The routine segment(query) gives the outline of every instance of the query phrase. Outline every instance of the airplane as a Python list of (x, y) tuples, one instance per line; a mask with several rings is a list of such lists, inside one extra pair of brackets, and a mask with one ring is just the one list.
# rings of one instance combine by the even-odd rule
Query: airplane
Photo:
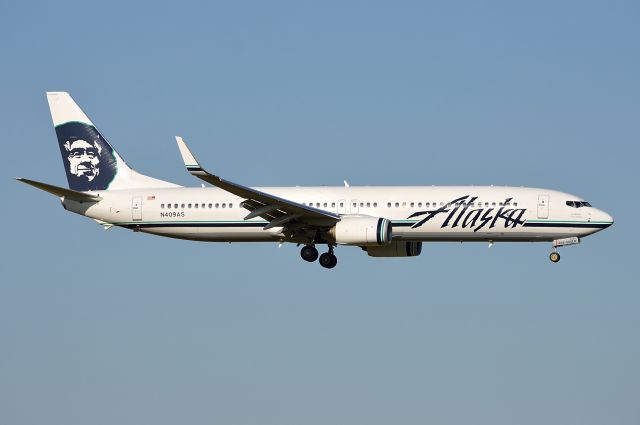
[[(464, 186), (353, 187), (346, 182), (342, 187), (249, 187), (225, 179), (204, 169), (181, 137), (175, 138), (187, 172), (214, 187), (185, 187), (141, 174), (129, 167), (67, 92), (47, 92), (47, 98), (67, 177), (68, 189), (24, 178), (18, 180), (59, 197), (65, 209), (92, 219), (106, 228), (118, 227), (165, 237), (208, 242), (257, 242), (294, 243), (302, 246), (300, 256), (307, 262), (319, 262), (322, 267), (329, 269), (336, 267), (335, 247), (356, 245), (372, 257), (414, 257), (420, 255), (423, 242), (483, 242), (491, 245), (496, 242), (551, 242), (550, 260), (555, 264), (560, 260), (559, 247), (579, 244), (582, 238), (607, 228), (613, 224), (613, 217), (578, 196), (554, 190), (522, 187)], [(317, 245), (327, 245), (327, 251), (319, 255)]]

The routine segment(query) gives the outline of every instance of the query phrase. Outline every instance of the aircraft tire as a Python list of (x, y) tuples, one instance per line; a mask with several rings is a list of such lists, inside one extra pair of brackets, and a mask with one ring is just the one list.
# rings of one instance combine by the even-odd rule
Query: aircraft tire
[(314, 262), (318, 259), (319, 253), (318, 255), (318, 250), (313, 246), (309, 245), (306, 245), (301, 249), (300, 254), (302, 259), (308, 262)]
[(335, 267), (337, 264), (337, 258), (334, 254), (330, 253), (322, 253), (324, 254), (320, 255), (319, 261), (321, 266), (325, 268), (331, 269)]
[(549, 258), (551, 262), (556, 263), (560, 261), (560, 254), (557, 252), (552, 252), (551, 254), (550, 252)]

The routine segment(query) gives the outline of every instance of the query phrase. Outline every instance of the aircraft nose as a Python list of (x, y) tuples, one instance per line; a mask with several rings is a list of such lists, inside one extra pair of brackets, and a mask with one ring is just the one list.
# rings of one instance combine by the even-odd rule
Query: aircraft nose
[(601, 210), (598, 210), (598, 221), (599, 221), (606, 225), (605, 229), (606, 228), (610, 226), (614, 223), (614, 221), (613, 217), (609, 214)]

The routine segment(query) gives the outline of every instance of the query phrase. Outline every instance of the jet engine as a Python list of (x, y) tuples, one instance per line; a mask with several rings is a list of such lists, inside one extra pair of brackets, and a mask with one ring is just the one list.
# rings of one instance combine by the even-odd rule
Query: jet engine
[(366, 251), (370, 257), (412, 257), (420, 255), (422, 248), (422, 242), (394, 241), (385, 246), (378, 246), (362, 247)]
[(341, 220), (333, 227), (329, 231), (329, 236), (338, 244), (365, 246), (383, 246), (391, 243), (392, 237), (392, 222), (388, 219), (362, 215), (357, 216), (342, 216)]

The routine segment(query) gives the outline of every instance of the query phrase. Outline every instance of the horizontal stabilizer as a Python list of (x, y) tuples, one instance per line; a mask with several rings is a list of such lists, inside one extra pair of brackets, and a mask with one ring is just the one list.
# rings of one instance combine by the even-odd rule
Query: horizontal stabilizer
[(52, 194), (56, 196), (80, 202), (99, 202), (102, 198), (98, 195), (81, 192), (48, 184), (23, 178), (15, 178), (19, 181), (27, 184)]

